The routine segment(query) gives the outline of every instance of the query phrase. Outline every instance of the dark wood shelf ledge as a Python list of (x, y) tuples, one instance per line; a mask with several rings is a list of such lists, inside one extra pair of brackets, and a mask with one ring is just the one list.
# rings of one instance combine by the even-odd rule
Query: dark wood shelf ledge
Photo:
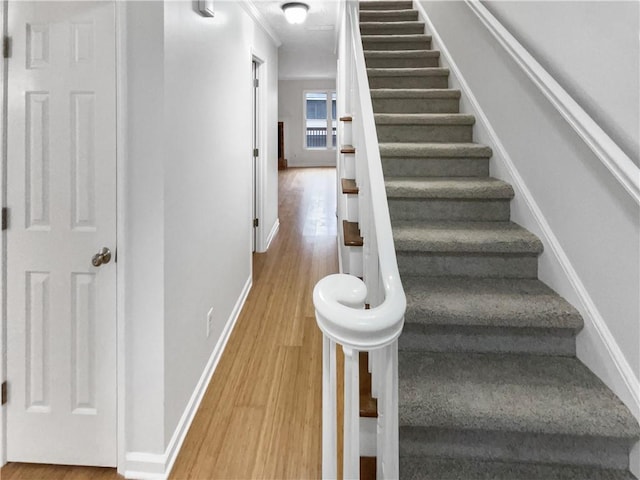
[(351, 145), (343, 145), (341, 148), (340, 152), (344, 154), (355, 154), (355, 147), (354, 147)]
[(343, 194), (357, 194), (359, 193), (359, 189), (356, 184), (355, 179), (351, 179), (343, 178), (341, 180), (342, 190)]
[(344, 242), (345, 246), (363, 246), (363, 239), (360, 235), (359, 226), (357, 222), (350, 222), (344, 219), (343, 221)]
[(353, 119), (352, 116), (341, 116), (339, 120), (343, 122), (352, 122)]
[(377, 409), (377, 399), (373, 398), (371, 387), (372, 382), (371, 375), (368, 370), (368, 352), (359, 352), (359, 376), (360, 408), (360, 417), (375, 418), (378, 416)]
[(376, 480), (377, 471), (376, 473), (377, 466), (376, 463), (376, 457), (364, 457), (360, 456), (360, 480)]

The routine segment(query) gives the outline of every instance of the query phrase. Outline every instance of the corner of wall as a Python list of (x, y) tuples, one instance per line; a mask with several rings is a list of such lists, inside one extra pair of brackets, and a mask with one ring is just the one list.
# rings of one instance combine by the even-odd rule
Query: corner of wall
[(190, 427), (201, 403), (207, 388), (219, 362), (251, 289), (252, 285), (252, 279), (250, 275), (246, 282), (225, 325), (224, 329), (210, 356), (198, 382), (164, 452), (160, 454), (154, 454), (143, 452), (127, 452), (126, 457), (126, 466), (122, 469), (126, 479), (152, 479), (163, 480), (168, 478)]

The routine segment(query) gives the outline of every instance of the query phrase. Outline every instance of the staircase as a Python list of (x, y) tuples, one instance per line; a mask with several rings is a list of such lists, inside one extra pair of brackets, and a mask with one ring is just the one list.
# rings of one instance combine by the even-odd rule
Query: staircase
[(510, 201), (515, 194), (511, 185), (489, 176), (490, 147), (473, 143), (473, 115), (459, 113), (460, 91), (448, 88), (448, 70), (440, 67), (439, 52), (431, 49), (431, 40), (410, 1), (361, 1), (360, 23), (398, 261), (407, 299), (404, 330), (399, 341), (399, 387), (400, 475), (402, 479), (469, 480), (635, 479), (628, 469), (630, 448), (640, 435), (640, 427), (622, 402), (575, 357), (575, 337), (582, 327), (582, 318), (570, 304), (537, 279), (538, 257), (544, 246), (534, 234), (510, 221)]

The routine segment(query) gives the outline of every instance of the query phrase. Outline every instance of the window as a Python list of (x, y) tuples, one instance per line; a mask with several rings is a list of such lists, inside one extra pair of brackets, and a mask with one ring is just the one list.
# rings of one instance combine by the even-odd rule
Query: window
[(336, 148), (336, 93), (333, 91), (315, 91), (313, 92), (305, 92), (304, 102), (305, 108), (305, 148), (314, 149), (328, 149), (327, 144), (332, 146), (328, 148)]

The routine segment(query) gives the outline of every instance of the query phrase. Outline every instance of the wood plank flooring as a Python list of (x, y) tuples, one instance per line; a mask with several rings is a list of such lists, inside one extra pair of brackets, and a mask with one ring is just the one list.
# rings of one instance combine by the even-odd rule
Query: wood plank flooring
[[(336, 243), (336, 181), (334, 168), (290, 169), (279, 172), (279, 205), (280, 230), (267, 253), (254, 255), (254, 280), (253, 287), (175, 464), (170, 478), (175, 480), (190, 479), (206, 480), (221, 479), (316, 479), (321, 477), (321, 334), (316, 325), (312, 299), (312, 288), (321, 277), (338, 271)], [(113, 469), (17, 464), (9, 464), (0, 471), (1, 480), (30, 479), (67, 480), (120, 478)]]

